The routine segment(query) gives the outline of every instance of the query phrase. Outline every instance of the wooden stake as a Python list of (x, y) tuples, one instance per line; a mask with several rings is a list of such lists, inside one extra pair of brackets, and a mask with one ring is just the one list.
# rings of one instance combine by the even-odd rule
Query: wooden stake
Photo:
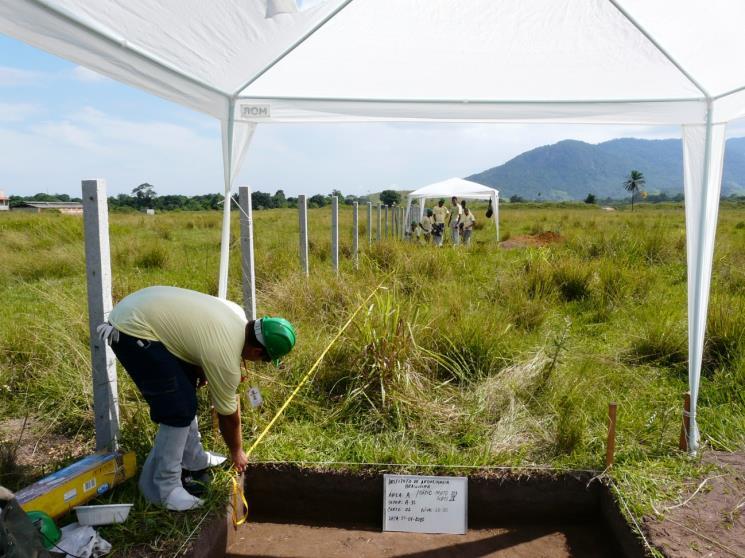
[(684, 396), (684, 410), (679, 443), (679, 448), (684, 451), (688, 451), (688, 436), (690, 429), (690, 392), (687, 392)]
[(612, 466), (614, 462), (615, 447), (616, 429), (616, 418), (617, 404), (614, 402), (609, 403), (608, 410), (609, 422), (607, 442), (606, 461), (606, 469)]
[(216, 411), (214, 407), (211, 407), (211, 414), (212, 426), (213, 436), (217, 439), (219, 435), (219, 429), (218, 416)]

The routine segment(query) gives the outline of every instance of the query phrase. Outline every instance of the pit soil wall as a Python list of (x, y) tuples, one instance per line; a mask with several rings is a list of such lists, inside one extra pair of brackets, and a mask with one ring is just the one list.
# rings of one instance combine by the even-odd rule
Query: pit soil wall
[[(249, 527), (234, 529), (228, 520), (216, 520), (204, 528), (193, 548), (190, 557), (253, 556), (260, 538), (266, 540), (261, 556), (279, 556), (284, 554), (269, 554), (271, 550), (291, 553), (293, 546), (285, 547), (292, 535), (306, 539), (315, 533), (325, 541), (339, 535), (347, 546), (355, 534), (367, 533), (364, 538), (368, 545), (382, 530), (383, 476), (381, 472), (357, 472), (309, 469), (284, 465), (254, 465), (246, 471), (244, 489), (249, 506)], [(502, 532), (520, 540), (522, 531), (533, 533), (563, 533), (565, 551), (546, 555), (571, 556), (612, 555), (631, 558), (645, 555), (643, 546), (626, 523), (608, 487), (585, 472), (567, 472), (563, 473), (498, 471), (467, 474), (469, 481), (468, 522), (469, 534)], [(430, 550), (433, 537), (445, 537), (438, 534), (413, 539), (409, 535), (386, 533), (387, 543), (397, 540), (408, 543), (401, 555), (446, 555)], [(327, 531), (309, 531), (296, 526), (316, 527)], [(481, 554), (482, 556), (512, 556), (508, 553)], [(422, 552), (410, 547), (412, 542), (422, 545)], [(358, 556), (367, 555), (362, 550), (355, 550)]]

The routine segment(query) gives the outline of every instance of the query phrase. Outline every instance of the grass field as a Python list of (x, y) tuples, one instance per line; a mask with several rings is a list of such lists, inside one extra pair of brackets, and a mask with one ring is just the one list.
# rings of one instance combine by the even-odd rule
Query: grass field
[[(492, 228), (477, 229), (470, 249), (437, 248), (390, 241), (368, 247), (362, 211), (359, 271), (351, 263), (351, 210), (341, 210), (342, 264), (338, 278), (330, 270), (330, 209), (310, 210), (311, 274), (307, 279), (299, 271), (296, 209), (255, 212), (256, 267), (259, 314), (281, 314), (297, 324), (299, 344), (280, 371), (261, 364), (251, 371), (251, 383), (260, 386), (266, 403), (256, 412), (244, 405), (245, 440), (253, 440), (348, 316), (381, 280), (384, 285), (331, 351), (313, 379), (253, 455), (256, 460), (414, 464), (422, 471), (457, 465), (603, 469), (608, 402), (618, 402), (617, 466), (610, 472), (638, 517), (651, 513), (654, 503), (675, 498), (702, 466), (677, 450), (683, 393), (687, 390), (686, 285), (684, 214), (681, 205), (648, 205), (606, 213), (593, 206), (517, 204), (501, 208), (502, 239), (546, 231), (558, 232), (564, 241), (542, 247), (506, 250), (498, 248)], [(50, 468), (92, 448), (92, 402), (88, 349), (82, 229), (80, 217), (15, 214), (0, 215), (3, 262), (0, 268), (0, 421), (29, 416), (42, 422), (49, 433), (74, 441), (70, 450), (48, 459)], [(743, 450), (745, 437), (745, 205), (724, 204), (720, 214), (699, 413), (703, 446), (728, 451)], [(111, 214), (114, 301), (141, 287), (163, 283), (216, 294), (221, 216), (217, 213), (175, 213), (154, 215)], [(148, 508), (138, 499), (134, 522), (104, 532), (121, 551), (147, 540), (157, 549), (169, 548), (196, 524), (199, 514), (171, 515)], [(119, 378), (123, 446), (145, 457), (155, 430), (133, 385), (122, 371)], [(4, 444), (0, 482), (15, 488), (34, 472), (12, 467), (12, 443)], [(237, 217), (234, 213), (229, 299), (241, 301)], [(209, 426), (209, 409), (202, 393), (201, 415), (206, 444), (221, 449)], [(227, 492), (228, 475), (222, 475), (211, 501), (218, 507)], [(137, 498), (132, 482), (114, 498)]]

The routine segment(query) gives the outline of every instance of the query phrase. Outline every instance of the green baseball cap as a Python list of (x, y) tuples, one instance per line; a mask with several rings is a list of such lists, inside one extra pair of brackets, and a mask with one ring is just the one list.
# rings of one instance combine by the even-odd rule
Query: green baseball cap
[(296, 333), (294, 328), (290, 322), (283, 318), (267, 316), (259, 320), (261, 335), (257, 337), (264, 347), (269, 358), (277, 364), (280, 358), (286, 355), (294, 348), (296, 341)]

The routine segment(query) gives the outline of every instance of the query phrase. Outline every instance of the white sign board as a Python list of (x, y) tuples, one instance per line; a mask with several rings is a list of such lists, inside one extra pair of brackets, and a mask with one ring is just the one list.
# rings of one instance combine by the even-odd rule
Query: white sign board
[(383, 530), (408, 532), (427, 533), (465, 534), (467, 527), (467, 477), (396, 475), (384, 475), (384, 501)]

